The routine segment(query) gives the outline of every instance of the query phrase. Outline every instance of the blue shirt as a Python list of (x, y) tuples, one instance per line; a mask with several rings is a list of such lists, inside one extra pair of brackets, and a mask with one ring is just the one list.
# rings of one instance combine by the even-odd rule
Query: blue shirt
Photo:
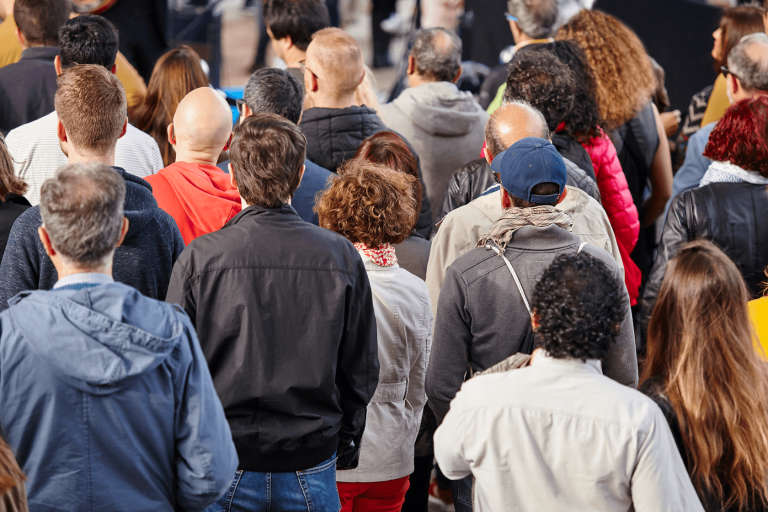
[(709, 139), (710, 134), (717, 123), (713, 122), (702, 127), (690, 137), (686, 152), (685, 161), (673, 178), (673, 188), (671, 197), (666, 206), (664, 217), (668, 210), (673, 199), (687, 190), (697, 188), (712, 161), (702, 155)]

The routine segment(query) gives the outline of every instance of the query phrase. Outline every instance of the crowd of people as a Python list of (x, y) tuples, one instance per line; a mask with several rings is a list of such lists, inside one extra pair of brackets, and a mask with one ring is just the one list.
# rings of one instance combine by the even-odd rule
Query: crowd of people
[(430, 497), (466, 511), (596, 510), (761, 512), (768, 510), (768, 295), (768, 114), (768, 17), (762, 6), (725, 9), (711, 51), (718, 79), (693, 97), (681, 129), (666, 99), (664, 75), (631, 28), (612, 16), (568, 0), (508, 0), (506, 15), (515, 44), (510, 62), (491, 72), (477, 97), (460, 87), (462, 40), (451, 28), (424, 28), (416, 34), (407, 59), (407, 89), (390, 103), (378, 105), (360, 44), (341, 28), (332, 28), (324, 0), (264, 0), (264, 21), (274, 49), (288, 69), (261, 68), (250, 76), (234, 115), (224, 95), (210, 86), (199, 55), (183, 45), (157, 58), (147, 85), (119, 49), (122, 35), (104, 16), (74, 13), (70, 0), (17, 0), (0, 5), (0, 41), (12, 22), (22, 52), (0, 66), (0, 478), (1, 511), (426, 511)]

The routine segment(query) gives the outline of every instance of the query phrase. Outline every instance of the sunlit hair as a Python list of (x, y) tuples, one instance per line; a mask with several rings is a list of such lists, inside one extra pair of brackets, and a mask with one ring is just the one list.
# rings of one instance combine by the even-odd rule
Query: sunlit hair
[(202, 68), (200, 58), (196, 52), (188, 46), (183, 45), (164, 54), (156, 63), (143, 101), (129, 112), (129, 118), (134, 126), (151, 135), (159, 146), (164, 165), (167, 166), (175, 162), (176, 156), (174, 150), (168, 141), (167, 128), (172, 122), (177, 106), (186, 95), (193, 90), (208, 85), (208, 80)]
[(655, 80), (650, 59), (641, 42), (634, 32), (615, 18), (599, 11), (584, 9), (557, 32), (556, 39), (561, 40), (573, 39), (582, 50), (595, 76), (595, 93), (601, 117), (605, 120), (604, 130), (611, 130), (620, 126), (635, 117), (638, 113), (650, 100), (655, 87)]
[(750, 97), (731, 105), (712, 131), (704, 152), (705, 157), (715, 161), (728, 161), (746, 170), (758, 172), (763, 176), (768, 177), (768, 118), (768, 93), (758, 93)]
[(763, 16), (765, 11), (762, 8), (753, 6), (741, 6), (723, 10), (719, 25), (721, 32), (721, 55), (713, 61), (715, 71), (719, 74), (721, 71), (720, 67), (726, 65), (728, 56), (733, 48), (738, 44), (742, 37), (753, 33), (764, 32)]
[(25, 194), (27, 190), (27, 184), (20, 178), (15, 175), (13, 163), (12, 159), (7, 149), (4, 138), (0, 134), (0, 202), (4, 201), (7, 194), (12, 193), (21, 196)]
[(356, 152), (355, 157), (364, 159), (375, 164), (380, 164), (392, 169), (412, 176), (417, 179), (413, 186), (413, 196), (416, 202), (416, 208), (420, 213), (421, 209), (423, 192), (421, 184), (418, 180), (418, 165), (415, 158), (406, 144), (400, 136), (393, 132), (383, 131), (375, 134), (364, 140)]
[(699, 492), (704, 492), (722, 500), (724, 510), (736, 506), (745, 511), (762, 502), (768, 504), (768, 365), (759, 358), (748, 310), (748, 292), (738, 268), (722, 251), (709, 241), (697, 240), (686, 245), (670, 262), (648, 327), (647, 358), (640, 381), (659, 376), (663, 381), (663, 388), (678, 418), (683, 441), (687, 449), (692, 482)]
[(317, 200), (315, 210), (319, 219), (319, 225), (344, 236), (353, 243), (362, 243), (371, 248), (377, 248), (385, 244), (397, 244), (402, 242), (408, 237), (418, 217), (418, 213), (412, 193), (415, 177), (357, 158), (347, 162), (339, 169), (337, 178), (331, 180), (331, 184)]

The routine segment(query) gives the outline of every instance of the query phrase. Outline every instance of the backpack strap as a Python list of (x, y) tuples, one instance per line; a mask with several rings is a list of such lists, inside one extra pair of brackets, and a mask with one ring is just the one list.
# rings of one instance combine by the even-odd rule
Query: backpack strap
[(518, 277), (515, 271), (510, 262), (506, 257), (502, 251), (494, 244), (490, 241), (488, 241), (485, 247), (492, 250), (503, 259), (508, 269), (513, 277), (526, 308), (530, 316), (533, 316), (533, 314), (528, 301), (525, 293)]

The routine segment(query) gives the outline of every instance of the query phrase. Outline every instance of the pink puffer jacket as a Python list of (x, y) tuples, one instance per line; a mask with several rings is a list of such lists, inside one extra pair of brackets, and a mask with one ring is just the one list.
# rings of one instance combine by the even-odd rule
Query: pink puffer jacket
[(630, 258), (630, 254), (636, 245), (640, 229), (639, 215), (629, 190), (627, 181), (619, 162), (615, 148), (612, 142), (602, 131), (601, 136), (592, 138), (589, 144), (583, 145), (592, 161), (603, 206), (616, 236), (625, 269), (625, 281), (632, 305), (636, 305), (642, 277), (639, 269)]

